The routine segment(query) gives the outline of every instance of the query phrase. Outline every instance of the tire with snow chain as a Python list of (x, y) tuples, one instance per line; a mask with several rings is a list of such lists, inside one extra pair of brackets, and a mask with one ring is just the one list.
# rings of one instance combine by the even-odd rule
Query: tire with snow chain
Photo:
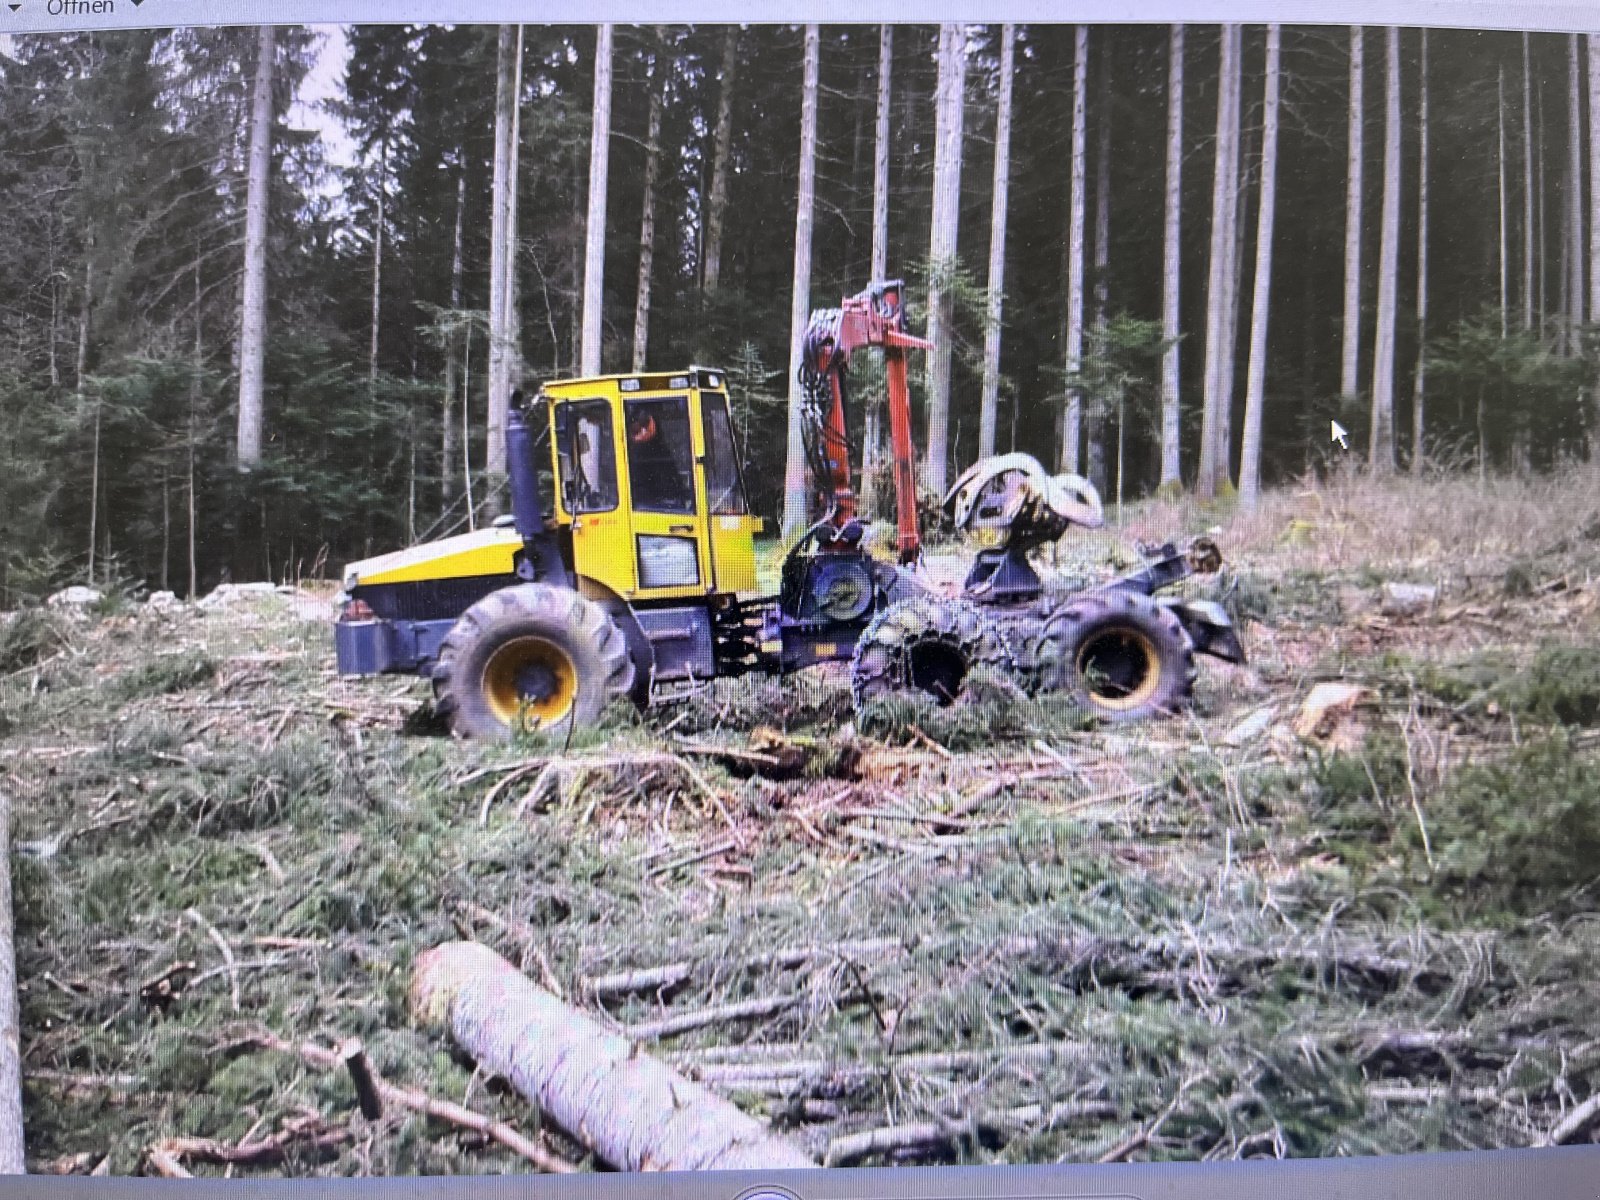
[(506, 739), (519, 729), (558, 733), (592, 725), (612, 699), (629, 695), (635, 674), (625, 634), (601, 606), (568, 588), (533, 583), (504, 588), (479, 600), (463, 613), (443, 642), (433, 674), (436, 710), (457, 737)]
[(1177, 616), (1148, 596), (1112, 588), (1080, 595), (1060, 605), (1045, 622), (1030, 655), (1039, 665), (1039, 692), (1064, 693), (1104, 721), (1127, 722), (1180, 712), (1188, 707), (1197, 675), (1192, 645)]
[(1002, 635), (985, 613), (972, 604), (929, 597), (915, 597), (891, 604), (877, 616), (860, 637), (852, 660), (851, 683), (853, 700), (858, 709), (872, 699), (897, 692), (922, 691), (942, 704), (952, 704), (960, 694), (968, 671), (980, 664), (999, 664), (1008, 660)]

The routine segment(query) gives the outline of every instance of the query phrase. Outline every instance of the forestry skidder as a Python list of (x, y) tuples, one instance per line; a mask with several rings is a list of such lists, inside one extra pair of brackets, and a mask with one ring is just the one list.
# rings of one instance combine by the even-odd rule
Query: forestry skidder
[[(336, 642), (341, 673), (417, 672), (432, 677), (438, 711), (457, 735), (502, 737), (519, 728), (566, 730), (593, 722), (611, 700), (626, 696), (642, 706), (721, 676), (786, 671), (848, 658), (855, 701), (915, 688), (951, 703), (975, 665), (1001, 670), (1031, 695), (1058, 694), (1111, 721), (1179, 710), (1190, 698), (1196, 651), (1242, 662), (1243, 652), (1220, 606), (1154, 595), (1196, 570), (1215, 570), (1221, 560), (1210, 542), (1154, 550), (1141, 570), (1088, 591), (1062, 592), (1040, 580), (1028, 552), (1059, 539), (1070, 527), (1102, 524), (1100, 500), (1087, 480), (1048, 475), (1031, 456), (1011, 453), (967, 469), (945, 499), (945, 509), (961, 530), (989, 532), (1000, 544), (978, 551), (960, 595), (942, 595), (917, 569), (922, 553), (916, 508), (906, 355), (930, 344), (908, 334), (899, 281), (881, 284), (811, 317), (801, 371), (808, 459), (819, 517), (786, 555), (777, 596), (757, 597), (753, 539), (762, 522), (749, 511), (722, 371), (704, 368), (547, 382), (530, 404), (515, 398), (506, 432), (511, 514), (489, 528), (350, 564)], [(867, 554), (853, 489), (846, 416), (848, 359), (863, 347), (879, 347), (885, 359), (897, 513), (898, 565)], [(548, 439), (553, 504), (542, 504), (539, 441)]]

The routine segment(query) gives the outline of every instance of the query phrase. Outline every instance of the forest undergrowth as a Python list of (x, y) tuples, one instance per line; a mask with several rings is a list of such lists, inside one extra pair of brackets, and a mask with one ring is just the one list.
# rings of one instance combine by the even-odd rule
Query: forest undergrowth
[[(359, 1038), (383, 1079), (510, 1125), (558, 1160), (596, 1168), (578, 1145), (407, 1015), (411, 963), (421, 951), (456, 937), (485, 941), (547, 987), (768, 1121), (825, 1163), (1032, 1162), (1374, 1154), (1592, 1141), (1600, 1123), (1600, 650), (1600, 501), (1592, 472), (1541, 480), (1341, 480), (1271, 493), (1251, 518), (1160, 503), (1130, 509), (1128, 524), (1063, 546), (1061, 569), (1106, 574), (1131, 558), (1133, 541), (1218, 528), (1228, 567), (1195, 588), (1222, 599), (1242, 624), (1249, 666), (1204, 662), (1194, 714), (1135, 729), (1101, 728), (994, 688), (972, 705), (887, 707), (856, 723), (839, 673), (729, 682), (645, 716), (614, 710), (602, 730), (564, 744), (458, 745), (434, 731), (421, 682), (337, 678), (326, 621), (306, 619), (305, 594), (158, 611), (128, 598), (76, 614), (30, 609), (0, 625), (0, 779), (11, 794), (30, 1169), (44, 1171), (269, 1175), (502, 1172), (530, 1164), (490, 1136), (392, 1104), (375, 1120), (360, 1116), (349, 1077), (284, 1048)], [(1352, 684), (1335, 708), (1307, 711), (1314, 688)], [(1396, 582), (1434, 592), (1396, 604)]]

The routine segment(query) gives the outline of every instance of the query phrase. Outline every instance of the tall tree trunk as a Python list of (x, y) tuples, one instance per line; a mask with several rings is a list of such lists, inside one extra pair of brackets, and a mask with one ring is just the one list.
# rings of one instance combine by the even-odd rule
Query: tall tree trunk
[[(1426, 373), (1428, 346), (1428, 317), (1429, 132), (1428, 31), (1424, 27), (1420, 37), (1417, 260), (1416, 265), (1416, 307), (1418, 343), (1413, 386), (1411, 471), (1420, 472), (1425, 464)], [(1525, 288), (1524, 329), (1531, 325), (1531, 289)], [(1525, 283), (1531, 280), (1531, 242), (1525, 246)], [(1525, 187), (1525, 198), (1531, 200), (1531, 188)], [(1531, 204), (1525, 207), (1525, 218), (1531, 214)], [(1531, 235), (1531, 222), (1526, 228)]]
[(1229, 297), (1228, 276), (1235, 249), (1233, 206), (1237, 189), (1240, 71), (1238, 26), (1226, 25), (1221, 28), (1217, 128), (1215, 147), (1207, 299), (1206, 337), (1201, 441), (1195, 493), (1203, 500), (1216, 496), (1219, 474), (1227, 468), (1218, 455), (1221, 405), (1227, 401), (1221, 394), (1222, 358), (1234, 350), (1225, 344)]
[(1162, 329), (1164, 344), (1161, 381), (1161, 457), (1160, 482), (1165, 487), (1181, 487), (1180, 425), (1180, 301), (1184, 56), (1185, 28), (1181, 23), (1172, 25), (1169, 38), (1167, 130), (1163, 254)]
[(1385, 141), (1379, 279), (1369, 451), (1369, 466), (1374, 472), (1392, 470), (1395, 463), (1394, 424), (1395, 358), (1400, 220), (1401, 169), (1400, 42), (1398, 27), (1390, 26), (1387, 32), (1387, 68)]
[(662, 45), (654, 56), (647, 122), (646, 158), (641, 211), (638, 278), (632, 352), (632, 371), (639, 372), (645, 369), (647, 353), (651, 294), (651, 276), (655, 246), (655, 215), (657, 182), (659, 170), (662, 111), (668, 71), (668, 60)]
[(880, 25), (880, 38), (874, 154), (874, 180), (871, 259), (871, 279), (875, 282), (883, 280), (887, 273), (889, 205), (890, 133), (892, 69), (893, 26)]
[[(1524, 31), (1522, 39), (1523, 73), (1522, 82), (1523, 194), (1523, 296), (1522, 328), (1526, 332), (1532, 331), (1534, 323), (1534, 196), (1533, 171), (1532, 98), (1530, 35)], [(1426, 51), (1426, 33), (1423, 37), (1424, 62)], [(1426, 72), (1424, 68), (1424, 86), (1426, 81)]]
[[(870, 281), (882, 282), (888, 274), (889, 177), (893, 26), (880, 25), (880, 37), (874, 146), (874, 173), (870, 265)], [(883, 402), (879, 396), (868, 398), (864, 420), (861, 499), (863, 513), (876, 514), (879, 492), (878, 482), (884, 457)]]
[(799, 533), (806, 522), (808, 489), (804, 444), (804, 415), (799, 377), (804, 341), (810, 310), (813, 215), (815, 188), (820, 27), (812, 23), (805, 26), (800, 154), (791, 302), (791, 327), (788, 379), (788, 424), (782, 530), (786, 538)]
[(194, 297), (194, 359), (189, 394), (187, 451), (187, 539), (188, 584), (186, 596), (191, 601), (197, 596), (197, 541), (196, 464), (198, 429), (198, 411), (201, 398), (204, 363), (202, 292), (200, 269), (197, 262), (193, 270)]
[(612, 85), (613, 25), (601, 24), (597, 40), (588, 197), (583, 303), (581, 373), (585, 375), (599, 374), (602, 368), (603, 285)]
[(238, 470), (249, 471), (259, 463), (262, 450), (264, 371), (267, 291), (266, 252), (274, 110), (273, 94), (276, 47), (274, 26), (266, 25), (259, 30), (258, 54), (253, 91), (247, 179), (246, 220), (240, 323), (239, 405), (237, 423), (236, 453)]
[(725, 33), (721, 65), (718, 110), (714, 136), (714, 152), (703, 256), (702, 285), (706, 292), (713, 292), (719, 287), (724, 224), (728, 194), (728, 178), (730, 171), (732, 125), (732, 106), (738, 61), (740, 29), (739, 25), (729, 25)]
[(1545, 146), (1545, 132), (1543, 115), (1543, 88), (1541, 80), (1536, 90), (1537, 127), (1536, 138), (1536, 179), (1538, 222), (1538, 289), (1539, 327), (1542, 335), (1546, 327), (1548, 319), (1548, 211), (1546, 201)]
[(1003, 301), (1015, 45), (1015, 26), (1005, 23), (1001, 30), (1001, 51), (998, 86), (985, 334), (978, 456), (983, 458), (995, 454)]
[(1571, 264), (1568, 279), (1569, 352), (1575, 355), (1582, 352), (1580, 329), (1585, 319), (1585, 261), (1582, 143), (1582, 96), (1579, 35), (1568, 35), (1568, 216), (1568, 241)]
[(487, 500), (492, 510), (494, 503), (493, 481), (506, 475), (506, 445), (505, 432), (510, 389), (508, 364), (509, 318), (504, 282), (507, 277), (507, 261), (511, 255), (510, 236), (511, 191), (516, 184), (512, 167), (513, 133), (517, 98), (515, 91), (515, 27), (501, 24), (498, 35), (494, 153), (491, 198), (491, 230), (489, 286), (486, 469), (491, 481)]
[(26, 1175), (24, 1113), (22, 1092), (21, 1037), (15, 953), (16, 928), (11, 866), (13, 839), (12, 801), (8, 795), (0, 794), (0, 1175)]
[(1343, 346), (1340, 389), (1342, 395), (1353, 395), (1359, 391), (1359, 354), (1361, 311), (1361, 253), (1362, 245), (1364, 94), (1364, 32), (1359, 25), (1350, 32), (1350, 55), (1344, 293), (1343, 314)]
[(387, 166), (387, 139), (380, 142), (380, 161), (377, 176), (377, 203), (373, 232), (373, 246), (368, 381), (369, 404), (375, 397), (378, 377), (381, 321), (382, 271), (386, 216)]
[(516, 30), (512, 92), (512, 111), (508, 169), (509, 187), (506, 224), (506, 250), (503, 262), (504, 277), (502, 285), (505, 320), (504, 368), (505, 376), (504, 387), (507, 397), (521, 387), (524, 370), (522, 343), (522, 311), (519, 281), (520, 245), (519, 223), (520, 191), (521, 111), (525, 34), (525, 26), (518, 24)]
[(1499, 68), (1497, 79), (1497, 167), (1499, 308), (1502, 339), (1507, 336), (1509, 325), (1509, 291), (1507, 174), (1505, 125), (1504, 68), (1503, 63)]
[(1079, 469), (1082, 397), (1078, 379), (1081, 369), (1083, 335), (1085, 187), (1086, 181), (1086, 97), (1088, 46), (1088, 26), (1079, 24), (1075, 31), (1074, 77), (1067, 257), (1067, 295), (1064, 331), (1065, 394), (1059, 430), (1059, 467), (1061, 471), (1076, 473)]
[(1241, 504), (1247, 511), (1256, 508), (1260, 489), (1260, 467), (1275, 210), (1275, 190), (1279, 113), (1281, 33), (1279, 25), (1273, 24), (1267, 27), (1266, 42), (1265, 88), (1252, 312), (1239, 483)]
[(926, 354), (928, 388), (926, 486), (941, 498), (946, 490), (949, 452), (949, 412), (952, 352), (950, 332), (953, 315), (952, 278), (957, 266), (957, 238), (959, 224), (966, 58), (965, 29), (958, 23), (946, 23), (941, 26), (938, 59), (932, 210), (930, 231), (928, 316), (927, 337), (934, 345)]
[(1226, 261), (1226, 284), (1222, 341), (1224, 352), (1218, 359), (1217, 391), (1219, 399), (1216, 426), (1216, 459), (1222, 488), (1231, 486), (1232, 421), (1235, 395), (1239, 321), (1243, 290), (1241, 284), (1245, 251), (1250, 148), (1248, 131), (1242, 124), (1243, 29), (1235, 26), (1236, 59), (1239, 65), (1240, 79), (1236, 81), (1234, 102), (1235, 152), (1238, 180), (1229, 197), (1228, 219), (1232, 227), (1232, 250)]
[[(440, 511), (441, 517), (449, 511), (455, 501), (456, 491), (454, 480), (457, 454), (456, 395), (460, 335), (454, 327), (462, 308), (464, 264), (464, 224), (466, 201), (466, 174), (463, 154), (458, 166), (455, 217), (453, 235), (450, 293), (451, 327), (446, 340), (445, 381), (441, 422)], [(464, 424), (461, 428), (464, 434), (467, 428)]]
[(1600, 324), (1600, 34), (1588, 34), (1587, 39), (1588, 143), (1589, 165), (1589, 263), (1590, 289), (1588, 318), (1591, 324)]
[[(1093, 324), (1101, 354), (1105, 352), (1103, 338), (1108, 317), (1109, 284), (1111, 134), (1111, 107), (1109, 42), (1102, 38), (1100, 46), (1100, 65), (1096, 87), (1096, 148), (1095, 177), (1096, 181), (1093, 268)], [(1106, 433), (1109, 416), (1106, 396), (1100, 396), (1088, 414), (1087, 455), (1088, 476), (1102, 495), (1107, 491)]]
[[(94, 245), (91, 238), (86, 248), (83, 291), (80, 301), (75, 369), (75, 397), (80, 411), (84, 400), (87, 368), (90, 318), (92, 307)], [(100, 437), (103, 398), (97, 397), (93, 425), (87, 559), (87, 583), (94, 583), (98, 540)]]

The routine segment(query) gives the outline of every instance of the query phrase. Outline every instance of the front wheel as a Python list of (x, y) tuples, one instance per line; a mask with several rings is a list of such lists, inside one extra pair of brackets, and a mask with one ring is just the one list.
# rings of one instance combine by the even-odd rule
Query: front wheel
[(1037, 652), (1042, 692), (1066, 692), (1097, 717), (1107, 722), (1127, 722), (1180, 712), (1188, 707), (1197, 673), (1191, 642), (1176, 615), (1147, 596), (1116, 589), (1081, 595), (1062, 606), (1047, 619)]
[(503, 588), (467, 608), (443, 642), (433, 676), (437, 711), (456, 736), (505, 739), (518, 731), (536, 730), (558, 734), (593, 725), (611, 700), (628, 695), (636, 675), (624, 633), (602, 607), (570, 589), (535, 583)]

